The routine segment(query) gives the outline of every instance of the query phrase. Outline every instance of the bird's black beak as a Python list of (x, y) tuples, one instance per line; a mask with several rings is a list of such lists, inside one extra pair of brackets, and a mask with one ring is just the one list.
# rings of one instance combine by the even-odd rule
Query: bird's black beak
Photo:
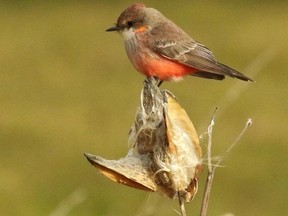
[(117, 26), (112, 26), (114, 27), (111, 27), (105, 30), (108, 32), (113, 31), (117, 31), (121, 29)]

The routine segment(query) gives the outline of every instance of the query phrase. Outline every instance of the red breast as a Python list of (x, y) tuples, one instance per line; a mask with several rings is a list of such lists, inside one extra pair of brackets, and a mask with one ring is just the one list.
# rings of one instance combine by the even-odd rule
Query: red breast
[(138, 66), (140, 72), (149, 77), (154, 76), (158, 77), (161, 80), (175, 80), (180, 79), (184, 76), (192, 73), (197, 71), (197, 69), (190, 67), (172, 60), (167, 59), (163, 57), (159, 56), (159, 58), (147, 57), (147, 59), (137, 62)]

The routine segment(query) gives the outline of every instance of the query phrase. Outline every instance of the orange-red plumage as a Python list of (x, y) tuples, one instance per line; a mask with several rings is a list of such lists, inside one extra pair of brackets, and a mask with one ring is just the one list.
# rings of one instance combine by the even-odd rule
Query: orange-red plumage
[(144, 62), (142, 62), (143, 64), (140, 70), (144, 75), (148, 77), (155, 76), (159, 78), (161, 80), (167, 80), (181, 78), (186, 75), (191, 74), (197, 71), (197, 69), (190, 67), (172, 60), (167, 59), (163, 57), (159, 57), (159, 58), (155, 58), (147, 59), (144, 64)]

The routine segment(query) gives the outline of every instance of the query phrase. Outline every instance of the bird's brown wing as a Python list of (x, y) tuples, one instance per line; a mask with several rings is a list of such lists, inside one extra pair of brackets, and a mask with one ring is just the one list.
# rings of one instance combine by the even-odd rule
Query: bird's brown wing
[(159, 40), (155, 42), (152, 47), (155, 52), (166, 58), (177, 61), (184, 64), (192, 67), (199, 70), (199, 72), (194, 73), (190, 75), (201, 77), (220, 80), (224, 79), (226, 75), (231, 77), (235, 77), (239, 79), (247, 81), (251, 79), (237, 71), (221, 63), (217, 62), (212, 52), (208, 48), (201, 44), (192, 40), (181, 40), (176, 42), (176, 40)]

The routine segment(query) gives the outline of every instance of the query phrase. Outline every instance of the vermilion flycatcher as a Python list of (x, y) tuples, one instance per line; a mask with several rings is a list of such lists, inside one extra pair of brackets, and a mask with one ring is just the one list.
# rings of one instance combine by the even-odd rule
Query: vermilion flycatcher
[(147, 8), (144, 4), (137, 3), (132, 5), (122, 12), (117, 21), (116, 26), (110, 28), (105, 31), (117, 31), (123, 34), (125, 42), (125, 47), (127, 55), (134, 66), (137, 70), (148, 77), (155, 76), (161, 80), (178, 80), (187, 75), (219, 80), (223, 80), (226, 76), (234, 77), (245, 81), (252, 80), (248, 77), (233, 69), (225, 65), (218, 62), (211, 51), (202, 44), (197, 42), (186, 34), (183, 30), (155, 9), (151, 8)]

